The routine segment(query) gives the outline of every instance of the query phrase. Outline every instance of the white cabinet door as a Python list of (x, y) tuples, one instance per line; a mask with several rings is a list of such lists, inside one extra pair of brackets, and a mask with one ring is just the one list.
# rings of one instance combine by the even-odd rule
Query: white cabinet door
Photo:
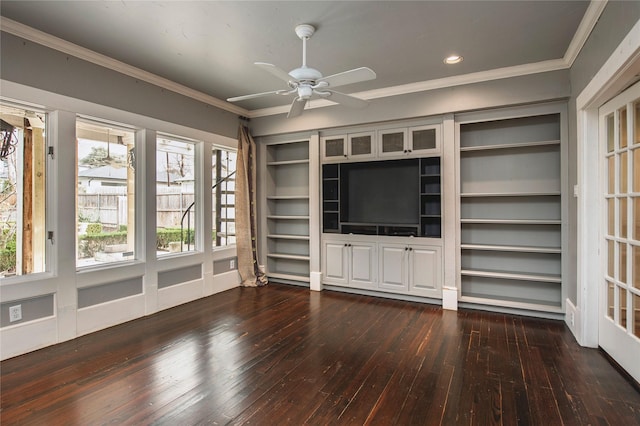
[(404, 156), (409, 154), (410, 152), (407, 141), (407, 131), (406, 127), (401, 129), (387, 129), (378, 131), (378, 143), (379, 155), (380, 157), (399, 156)]
[(348, 248), (345, 242), (330, 242), (328, 241), (324, 243), (323, 269), (324, 271), (324, 279), (327, 283), (331, 283), (341, 285), (346, 285), (348, 280), (348, 264), (347, 266)]
[(374, 139), (375, 141), (375, 132), (364, 132), (362, 133), (356, 133), (347, 135), (348, 153), (348, 159), (355, 159), (374, 158), (376, 154)]
[(440, 153), (440, 125), (430, 125), (428, 126), (424, 126), (412, 127), (408, 129), (408, 148), (413, 155), (427, 155)]
[(408, 258), (409, 280), (409, 292), (413, 294), (431, 297), (441, 298), (441, 256), (439, 247), (410, 246)]
[(329, 136), (321, 138), (321, 146), (322, 160), (323, 162), (338, 161), (344, 161), (347, 157), (348, 154), (347, 149), (347, 135), (338, 135), (336, 136)]
[(350, 252), (349, 259), (350, 278), (349, 283), (351, 286), (369, 288), (374, 287), (376, 281), (375, 268), (375, 253), (376, 245), (367, 243), (349, 243), (348, 248)]
[(380, 245), (380, 278), (379, 287), (384, 289), (407, 292), (407, 264), (408, 246), (399, 244)]

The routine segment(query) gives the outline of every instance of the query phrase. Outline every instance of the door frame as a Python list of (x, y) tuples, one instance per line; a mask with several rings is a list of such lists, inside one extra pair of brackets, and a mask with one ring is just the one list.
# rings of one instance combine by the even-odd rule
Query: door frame
[(627, 87), (640, 72), (640, 22), (639, 20), (576, 99), (577, 139), (577, 187), (574, 192), (577, 196), (577, 296), (576, 305), (567, 299), (567, 315), (565, 319), (581, 346), (598, 347), (599, 301), (599, 290), (602, 273), (599, 250), (601, 241), (602, 212), (601, 207), (593, 208), (593, 206), (601, 206), (600, 198), (601, 162), (599, 146), (599, 107)]

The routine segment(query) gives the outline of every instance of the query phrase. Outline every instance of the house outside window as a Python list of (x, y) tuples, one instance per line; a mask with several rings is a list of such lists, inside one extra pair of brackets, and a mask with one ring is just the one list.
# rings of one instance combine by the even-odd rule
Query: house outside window
[(157, 247), (158, 256), (162, 256), (177, 253), (196, 251), (196, 234), (197, 230), (196, 221), (195, 188), (197, 187), (195, 166), (196, 162), (196, 143), (182, 140), (170, 136), (158, 135), (156, 149)]
[(220, 247), (235, 244), (236, 240), (235, 229), (235, 176), (237, 156), (237, 152), (214, 147), (212, 154), (212, 201), (213, 207), (212, 211), (213, 223), (213, 247)]
[(77, 231), (76, 264), (79, 268), (109, 263), (128, 261), (136, 259), (135, 242), (135, 134), (131, 129), (79, 119), (76, 123), (77, 151)]
[(3, 103), (0, 108), (0, 279), (46, 271), (46, 178), (47, 174), (46, 165), (47, 159), (46, 124), (47, 118), (45, 113)]

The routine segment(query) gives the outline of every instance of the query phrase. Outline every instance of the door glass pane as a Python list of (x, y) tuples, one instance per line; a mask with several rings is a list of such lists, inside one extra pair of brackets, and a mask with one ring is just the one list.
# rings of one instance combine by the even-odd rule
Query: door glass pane
[(636, 295), (633, 295), (633, 310), (632, 321), (633, 319), (632, 330), (633, 334), (640, 339), (640, 296)]
[(372, 153), (371, 149), (372, 147), (371, 136), (367, 135), (368, 136), (360, 136), (351, 138), (350, 142), (351, 144), (351, 155), (364, 155)]
[(607, 316), (613, 320), (614, 318), (615, 297), (614, 294), (615, 287), (613, 283), (609, 282), (606, 282), (607, 290), (607, 295), (606, 293), (607, 301), (606, 299), (607, 312)]
[(631, 275), (632, 273), (632, 283), (633, 287), (640, 289), (640, 246), (632, 246), (632, 251), (633, 261), (631, 266), (632, 268)]
[(619, 236), (622, 238), (627, 238), (627, 199), (628, 198), (624, 197), (619, 199)]
[(614, 137), (614, 129), (615, 131), (614, 122), (614, 115), (612, 114), (606, 117), (607, 147), (607, 152), (611, 152), (615, 149), (614, 142), (615, 138)]
[(607, 200), (608, 208), (608, 214), (607, 218), (608, 226), (608, 235), (613, 236), (615, 235), (615, 198), (610, 198)]
[(616, 177), (615, 168), (615, 158), (616, 157), (612, 156), (607, 159), (608, 166), (608, 194), (615, 194), (615, 175)]
[(619, 280), (624, 283), (628, 282), (627, 281), (627, 243), (619, 243)]
[(329, 157), (344, 156), (344, 142), (342, 138), (337, 139), (333, 139), (325, 140), (325, 157)]
[(633, 197), (632, 199), (634, 223), (633, 227), (634, 231), (633, 239), (640, 240), (640, 197)]
[(413, 150), (436, 149), (436, 129), (424, 129), (422, 130), (416, 130), (412, 131), (412, 145)]
[(633, 192), (640, 192), (640, 148), (638, 148), (633, 151), (632, 182), (633, 180)]
[(619, 123), (620, 145), (621, 149), (627, 147), (627, 112), (626, 107), (621, 108), (619, 111), (620, 116)]
[(624, 194), (627, 193), (627, 152), (623, 152), (625, 153), (620, 154), (620, 174), (619, 172), (620, 180), (620, 193)]
[(614, 241), (610, 240), (609, 239), (607, 243), (608, 245), (608, 263), (607, 274), (610, 278), (615, 276), (614, 264), (615, 265), (614, 261), (615, 257), (615, 245)]
[(634, 111), (635, 109), (634, 118), (634, 126), (633, 124), (634, 132), (634, 138), (635, 144), (639, 144), (640, 142), (640, 101), (636, 101), (634, 104)]
[(619, 293), (619, 323), (622, 327), (626, 328), (627, 324), (627, 293), (626, 288), (618, 287)]
[(404, 134), (402, 133), (388, 133), (382, 135), (382, 152), (402, 152), (404, 148), (404, 142), (403, 138)]

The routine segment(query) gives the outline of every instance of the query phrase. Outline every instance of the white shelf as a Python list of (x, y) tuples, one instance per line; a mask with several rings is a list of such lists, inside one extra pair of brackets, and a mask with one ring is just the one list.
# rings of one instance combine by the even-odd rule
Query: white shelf
[(466, 250), (496, 251), (509, 252), (539, 253), (560, 254), (561, 252), (561, 248), (547, 247), (538, 247), (516, 246), (494, 245), (470, 244), (461, 244), (461, 249)]
[(562, 307), (542, 302), (536, 303), (513, 300), (499, 299), (495, 298), (495, 296), (490, 296), (484, 297), (477, 295), (479, 296), (461, 296), (458, 302), (465, 303), (469, 303), (495, 306), (536, 311), (554, 313), (562, 314), (563, 312)]
[(497, 192), (475, 193), (461, 193), (459, 197), (520, 197), (543, 196), (560, 196), (562, 192), (558, 191), (551, 191), (547, 192)]
[(461, 219), (460, 222), (464, 224), (506, 224), (529, 225), (561, 225), (561, 220), (548, 220), (526, 219)]
[(275, 234), (274, 234), (267, 235), (267, 238), (272, 239), (295, 240), (305, 240), (309, 242), (310, 238), (309, 236), (297, 235), (293, 235)]
[(481, 151), (489, 150), (508, 149), (512, 149), (545, 146), (560, 145), (560, 140), (552, 140), (548, 141), (541, 141), (521, 143), (503, 144), (488, 145), (480, 146), (476, 146), (460, 147), (460, 152)]
[(308, 200), (310, 196), (306, 195), (270, 195), (266, 197), (269, 200)]
[(461, 270), (461, 275), (490, 278), (505, 279), (529, 281), (534, 281), (554, 283), (561, 283), (561, 278), (559, 275), (543, 274), (513, 273), (515, 272), (486, 271), (480, 270)]
[(309, 262), (310, 258), (309, 256), (305, 256), (288, 254), (272, 253), (270, 253), (266, 256), (270, 258), (280, 259), (297, 260), (301, 261), (305, 261)]
[(300, 164), (309, 164), (309, 159), (301, 159), (297, 160), (277, 161), (268, 162), (266, 166), (282, 166)]
[(286, 215), (269, 215), (268, 214), (267, 219), (280, 220), (304, 220), (309, 221), (309, 216)]

